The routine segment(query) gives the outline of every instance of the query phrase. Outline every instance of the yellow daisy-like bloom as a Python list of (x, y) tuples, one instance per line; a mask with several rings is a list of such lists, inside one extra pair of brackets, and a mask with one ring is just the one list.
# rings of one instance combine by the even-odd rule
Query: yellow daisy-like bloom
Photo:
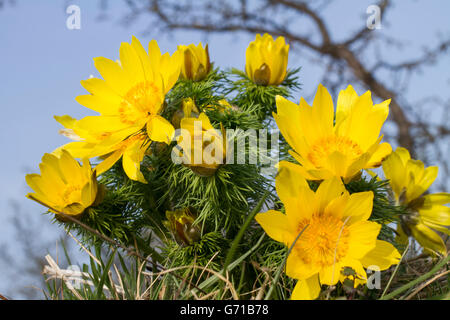
[(281, 36), (275, 40), (267, 33), (262, 36), (259, 34), (256, 35), (256, 39), (250, 43), (246, 51), (246, 73), (249, 78), (253, 80), (256, 84), (265, 86), (272, 85), (276, 86), (282, 83), (286, 76), (287, 72), (289, 45), (285, 43), (285, 39)]
[(166, 52), (163, 56), (156, 41), (152, 40), (149, 44), (148, 54), (138, 40), (134, 36), (131, 43), (122, 43), (120, 49), (120, 63), (103, 57), (94, 58), (95, 66), (104, 79), (93, 78), (80, 82), (91, 94), (78, 96), (76, 100), (86, 107), (100, 113), (100, 116), (89, 116), (77, 121), (69, 116), (55, 117), (66, 128), (62, 133), (78, 141), (70, 143), (62, 147), (78, 158), (104, 156), (105, 160), (96, 168), (99, 175), (108, 169), (123, 156), (123, 168), (130, 179), (146, 182), (140, 170), (140, 163), (148, 146), (145, 142), (148, 137), (152, 141), (168, 143), (173, 139), (174, 129), (170, 122), (163, 118), (160, 114), (163, 109), (165, 94), (172, 88), (179, 76), (181, 65), (181, 56), (178, 51), (171, 56)]
[(419, 243), (423, 247), (428, 251), (439, 253), (443, 255), (447, 255), (447, 249), (442, 239), (433, 229), (450, 235), (450, 230), (446, 227), (450, 226), (450, 208), (444, 205), (450, 203), (450, 193), (439, 193), (423, 195), (428, 189), (437, 177), (438, 171), (438, 166), (432, 166), (425, 168), (422, 161), (412, 159), (407, 149), (399, 147), (384, 161), (382, 166), (386, 179), (389, 179), (391, 187), (396, 199), (397, 203), (407, 206), (410, 214), (402, 217), (401, 224), (401, 229), (397, 229), (406, 241), (406, 235), (414, 237)]
[(226, 139), (226, 134), (223, 126), (220, 133), (212, 126), (209, 119), (205, 113), (201, 113), (198, 118), (185, 118), (181, 120), (181, 134), (178, 138), (178, 148), (183, 149), (178, 156), (183, 157), (183, 164), (187, 166), (199, 176), (212, 176), (220, 166), (225, 162), (227, 146)]
[(369, 91), (359, 97), (351, 86), (340, 92), (337, 102), (336, 117), (334, 117), (334, 109), (332, 99), (326, 88), (319, 85), (312, 107), (302, 97), (298, 105), (280, 96), (276, 96), (277, 113), (273, 115), (282, 134), (288, 143), (294, 149), (289, 152), (302, 166), (298, 169), (307, 180), (321, 180), (330, 178), (334, 176), (341, 177), (347, 182), (359, 174), (362, 169), (381, 166), (381, 161), (393, 151), (388, 143), (381, 143), (380, 130), (388, 115), (388, 108), (390, 100), (374, 105)]
[(208, 48), (207, 43), (204, 49), (201, 41), (196, 47), (193, 43), (187, 46), (183, 45), (178, 46), (178, 49), (182, 54), (184, 58), (184, 62), (182, 66), (181, 73), (182, 78), (197, 81), (204, 80), (211, 70), (211, 66)]
[(81, 216), (85, 209), (93, 205), (96, 200), (98, 191), (98, 184), (96, 178), (96, 172), (92, 170), (88, 159), (83, 159), (83, 165), (80, 165), (67, 151), (63, 150), (60, 157), (47, 153), (43, 155), (40, 167), (41, 174), (27, 174), (26, 177), (27, 184), (33, 189), (34, 193), (27, 194), (27, 197), (45, 206), (58, 215), (59, 212), (72, 216), (77, 217)]
[(269, 236), (275, 240), (283, 243), (289, 247), (293, 246), (286, 263), (286, 275), (299, 280), (296, 285), (290, 299), (314, 299), (318, 297), (321, 289), (321, 285), (334, 285), (339, 281), (343, 281), (346, 277), (342, 272), (345, 267), (353, 268), (362, 283), (367, 282), (367, 276), (364, 268), (384, 270), (399, 262), (400, 255), (393, 245), (385, 241), (376, 240), (382, 225), (368, 220), (372, 212), (373, 200), (373, 195), (372, 191), (349, 194), (341, 180), (335, 177), (322, 182), (316, 192), (312, 191), (303, 176), (303, 172), (298, 170), (299, 166), (282, 160), (279, 164), (279, 172), (276, 178), (276, 189), (279, 196), (284, 205), (286, 214), (272, 210), (265, 213), (259, 213), (255, 218)]

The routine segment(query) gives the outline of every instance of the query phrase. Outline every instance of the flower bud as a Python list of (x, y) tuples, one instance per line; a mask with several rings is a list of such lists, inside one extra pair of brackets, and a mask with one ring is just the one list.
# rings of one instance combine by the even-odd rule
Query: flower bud
[(180, 127), (180, 123), (183, 118), (192, 117), (198, 117), (199, 111), (193, 99), (191, 98), (185, 98), (182, 103), (181, 108), (174, 113), (172, 117), (171, 122), (175, 129), (179, 129)]
[(200, 240), (201, 236), (200, 230), (198, 226), (193, 225), (195, 218), (193, 214), (189, 208), (185, 208), (180, 210), (172, 211), (166, 211), (166, 215), (167, 221), (164, 222), (165, 226), (173, 233), (177, 242), (181, 245), (189, 245)]
[(289, 45), (285, 43), (284, 37), (279, 37), (275, 40), (273, 40), (272, 36), (266, 33), (262, 36), (259, 34), (256, 35), (256, 39), (250, 43), (246, 51), (246, 74), (252, 81), (259, 85), (267, 86), (270, 85), (280, 85), (284, 80), (287, 73), (287, 69)]
[(183, 164), (191, 169), (197, 175), (205, 177), (214, 175), (218, 168), (225, 162), (227, 146), (225, 129), (221, 126), (221, 131), (216, 130), (211, 124), (209, 119), (205, 113), (201, 113), (198, 118), (185, 118), (181, 120), (182, 135), (177, 139), (178, 147), (182, 150), (180, 155), (183, 159)]
[(199, 81), (204, 80), (211, 70), (211, 66), (207, 44), (204, 49), (201, 42), (196, 46), (193, 43), (188, 46), (182, 45), (178, 46), (178, 50), (183, 54), (184, 58), (181, 70), (181, 77), (185, 79), (189, 79), (195, 81)]

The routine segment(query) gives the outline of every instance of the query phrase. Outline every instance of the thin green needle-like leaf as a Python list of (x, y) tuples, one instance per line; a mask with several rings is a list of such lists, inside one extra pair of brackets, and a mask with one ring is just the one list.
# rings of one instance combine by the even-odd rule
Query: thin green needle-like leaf
[(238, 246), (245, 232), (250, 225), (256, 215), (261, 209), (269, 193), (267, 190), (266, 192), (252, 211), (248, 216), (241, 229), (240, 229), (229, 250), (224, 263), (223, 273), (224, 275), (227, 271), (228, 266), (232, 260), (234, 256)]

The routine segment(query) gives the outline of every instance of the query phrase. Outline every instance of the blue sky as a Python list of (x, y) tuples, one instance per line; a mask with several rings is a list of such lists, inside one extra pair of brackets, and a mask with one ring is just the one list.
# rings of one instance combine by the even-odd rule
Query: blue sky
[[(177, 32), (171, 37), (161, 34), (140, 35), (146, 24), (141, 20), (127, 28), (118, 22), (124, 12), (122, 2), (110, 1), (108, 12), (110, 19), (101, 22), (97, 19), (100, 13), (99, 1), (86, 0), (82, 1), (45, 0), (35, 1), (16, 0), (15, 6), (8, 5), (0, 11), (0, 106), (1, 110), (0, 143), (2, 154), (0, 161), (0, 242), (14, 248), (16, 242), (10, 228), (10, 218), (12, 214), (11, 199), (19, 202), (23, 212), (23, 220), (37, 221), (42, 231), (50, 237), (58, 232), (57, 227), (50, 224), (49, 216), (42, 216), (43, 208), (23, 197), (28, 190), (24, 178), (26, 173), (38, 172), (38, 165), (43, 154), (68, 141), (57, 133), (61, 126), (53, 119), (54, 115), (69, 114), (78, 118), (93, 113), (75, 102), (76, 95), (86, 94), (79, 81), (97, 74), (92, 59), (100, 55), (117, 60), (121, 42), (129, 42), (135, 34), (145, 46), (154, 37), (163, 51), (173, 52), (178, 44), (198, 43), (207, 39), (201, 34), (190, 32)], [(422, 1), (397, 1), (389, 14), (389, 24), (382, 19), (382, 30), (374, 30), (404, 41), (408, 48), (401, 51), (394, 48), (382, 48), (382, 52), (394, 63), (421, 53), (421, 45), (433, 45), (439, 31), (448, 36), (450, 31), (448, 15), (450, 11), (450, 2), (445, 0)], [(376, 1), (341, 0), (329, 7), (323, 14), (329, 23), (330, 29), (336, 37), (345, 37), (351, 32), (364, 26), (366, 22), (366, 7)], [(424, 69), (424, 73), (411, 79), (410, 90), (405, 93), (411, 101), (435, 94), (448, 98), (450, 90), (450, 59), (448, 55), (436, 66)], [(243, 68), (245, 61), (245, 49), (253, 37), (249, 35), (213, 35), (208, 38), (211, 58), (217, 66)], [(302, 94), (309, 96), (314, 92), (322, 72), (321, 68), (308, 62), (299, 54), (292, 52), (289, 61), (291, 67), (302, 66), (301, 78), (303, 85)], [(77, 4), (81, 9), (81, 30), (69, 30), (66, 26), (67, 15), (65, 11), (68, 4)], [(5, 293), (9, 284), (0, 271), (0, 293)], [(342, 89), (348, 85), (343, 83)]]

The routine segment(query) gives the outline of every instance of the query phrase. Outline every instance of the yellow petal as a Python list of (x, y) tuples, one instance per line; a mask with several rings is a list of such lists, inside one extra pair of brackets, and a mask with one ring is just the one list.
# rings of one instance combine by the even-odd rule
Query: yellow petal
[(341, 90), (338, 96), (337, 102), (336, 113), (336, 127), (338, 127), (344, 120), (344, 119), (348, 117), (352, 107), (356, 100), (357, 100), (358, 96), (356, 92), (351, 85), (347, 85), (349, 86), (344, 90)]
[[(284, 80), (286, 76), (287, 72), (288, 57), (289, 45), (286, 45), (281, 48), (278, 52), (277, 57), (275, 57), (274, 62), (276, 62), (272, 68), (271, 67), (273, 79), (271, 79), (271, 84), (273, 85), (277, 85), (281, 84)], [(277, 42), (278, 40), (280, 38), (277, 38)]]
[(175, 130), (171, 123), (162, 117), (160, 116), (152, 116), (147, 123), (147, 133), (149, 137), (152, 141), (163, 142), (170, 144), (175, 134)]
[(379, 138), (381, 129), (388, 115), (389, 110), (389, 106), (390, 100), (386, 100), (380, 104), (372, 106), (371, 104), (371, 100), (369, 100), (368, 105), (364, 107), (366, 108), (360, 116), (359, 123), (365, 125), (360, 128), (359, 134), (356, 140), (359, 144), (364, 151), (368, 148)]
[(36, 195), (42, 196), (42, 198), (48, 199), (52, 199), (52, 201), (59, 198), (60, 197), (60, 193), (62, 189), (55, 188), (52, 182), (48, 180), (44, 180), (40, 175), (36, 174), (27, 174), (26, 177), (26, 181), (29, 186), (34, 190)]
[(317, 211), (317, 204), (315, 200), (315, 195), (303, 177), (304, 170), (301, 166), (284, 161), (283, 161), (276, 165), (279, 169), (280, 174), (276, 178), (276, 184), (279, 196), (285, 206), (285, 210), (291, 225), (297, 225), (302, 220), (306, 218), (310, 218), (312, 214)]
[(405, 148), (401, 147), (398, 147), (395, 151), (395, 152), (399, 157), (404, 165), (406, 165), (406, 164), (411, 158), (409, 151)]
[(343, 195), (331, 200), (324, 210), (324, 215), (329, 216), (334, 216), (338, 218), (338, 219), (342, 219), (344, 216), (345, 209), (347, 205), (350, 198), (350, 197), (349, 193), (344, 193)]
[(76, 216), (84, 212), (85, 208), (81, 203), (75, 202), (64, 207), (61, 211), (66, 214)]
[(389, 105), (392, 100), (388, 99), (379, 104), (373, 105), (373, 107), (369, 109), (369, 111), (365, 120), (367, 125), (366, 130), (364, 137), (364, 143), (361, 143), (363, 147), (371, 145), (375, 141), (376, 141), (380, 133), (382, 127), (388, 116), (389, 112)]
[(419, 213), (422, 220), (436, 224), (449, 226), (450, 224), (450, 207), (445, 206), (441, 205), (433, 205), (433, 206), (421, 208), (419, 209)]
[(290, 227), (286, 215), (280, 212), (274, 210), (270, 210), (264, 213), (260, 213), (255, 216), (255, 220), (259, 223), (266, 233), (273, 239), (280, 242), (287, 244), (292, 240), (292, 236), (290, 232)]
[(326, 160), (327, 168), (328, 169), (332, 172), (333, 172), (335, 176), (340, 177), (346, 177), (347, 175), (348, 163), (348, 157), (344, 154), (338, 151), (336, 151), (328, 155), (328, 156)]
[(109, 59), (102, 57), (94, 58), (94, 62), (95, 66), (102, 76), (108, 85), (116, 92), (121, 95), (126, 93), (128, 86), (123, 84), (131, 82), (128, 77), (128, 76), (122, 69), (118, 63)]
[(262, 58), (258, 50), (257, 45), (253, 42), (251, 43), (250, 43), (246, 50), (246, 73), (249, 78), (253, 80), (254, 78), (254, 73), (263, 63)]
[(132, 36), (132, 40), (131, 45), (137, 53), (139, 61), (142, 66), (142, 69), (144, 73), (144, 78), (149, 81), (153, 80), (153, 75), (151, 72), (151, 68), (149, 56), (140, 42), (135, 36)]
[(299, 280), (294, 288), (291, 296), (291, 300), (312, 300), (317, 298), (320, 294), (321, 288), (319, 281), (318, 275), (314, 275), (307, 279), (303, 280)]
[(122, 67), (124, 72), (128, 74), (128, 77), (136, 82), (145, 81), (146, 79), (145, 73), (142, 66), (143, 66), (137, 53), (132, 45), (128, 43), (123, 42), (120, 47), (120, 59)]
[(76, 97), (75, 100), (80, 104), (85, 107), (97, 112), (105, 116), (110, 116), (117, 115), (118, 110), (120, 105), (120, 101), (111, 99), (106, 99), (104, 94), (103, 96), (92, 95), (81, 95)]
[(339, 262), (337, 262), (333, 264), (333, 265), (322, 268), (322, 269), (319, 274), (320, 276), (320, 283), (322, 284), (331, 285), (335, 285), (340, 279), (341, 272), (343, 265)]
[(333, 131), (334, 111), (333, 102), (331, 96), (326, 88), (320, 84), (319, 84), (313, 103), (313, 112), (314, 122), (316, 126), (317, 134), (321, 136), (327, 136), (331, 135)]
[[(64, 176), (64, 171), (61, 169), (60, 164), (61, 160), (56, 156), (57, 155), (45, 153), (42, 158), (42, 162), (48, 165), (53, 168), (56, 174), (61, 178), (64, 183), (66, 183), (70, 181), (70, 177), (66, 178), (65, 174)], [(67, 151), (61, 151), (61, 153), (60, 157), (61, 157), (63, 153), (67, 153)], [(68, 176), (70, 176), (70, 171), (65, 173)], [(79, 169), (74, 169), (77, 170)]]
[(148, 51), (149, 59), (153, 70), (159, 72), (159, 66), (162, 54), (161, 53), (160, 49), (156, 40), (152, 40), (149, 42)]
[(362, 257), (361, 261), (364, 267), (368, 268), (371, 266), (378, 266), (379, 270), (384, 270), (388, 269), (391, 265), (395, 265), (399, 263), (401, 256), (397, 249), (393, 245), (388, 242), (377, 239), (375, 248), (370, 251), (363, 257)]
[(349, 258), (359, 259), (366, 255), (370, 251), (374, 249), (376, 245), (376, 240), (381, 228), (380, 224), (370, 221), (358, 221), (349, 226), (348, 225), (349, 237), (349, 241), (348, 239), (349, 246), (347, 254)]
[(344, 217), (349, 217), (346, 223), (350, 225), (358, 221), (366, 221), (370, 216), (372, 212), (373, 202), (374, 196), (372, 190), (367, 192), (362, 192), (351, 194), (346, 204), (343, 214)]
[(123, 153), (123, 150), (120, 149), (112, 153), (105, 159), (99, 164), (95, 167), (95, 172), (96, 170), (97, 175), (99, 175), (108, 170), (119, 160)]
[(278, 172), (276, 178), (276, 187), (277, 193), (283, 203), (285, 203), (284, 199), (294, 197), (298, 195), (300, 188), (309, 188), (309, 186), (302, 174), (302, 172), (299, 165), (285, 161), (281, 161), (278, 165)]
[(347, 192), (341, 180), (335, 177), (333, 177), (322, 182), (318, 188), (316, 192), (316, 198), (319, 203), (318, 211), (323, 212), (327, 205), (334, 199), (342, 195)]
[(450, 229), (447, 227), (440, 224), (432, 223), (434, 222), (424, 220), (422, 219), (424, 224), (428, 227), (437, 231), (441, 232), (450, 236)]
[(277, 192), (286, 209), (286, 213), (291, 224), (294, 225), (298, 224), (302, 219), (309, 218), (317, 209), (316, 201), (312, 201), (315, 197), (314, 193), (310, 188), (308, 184), (302, 175), (303, 171), (301, 166), (285, 161), (281, 161), (278, 165), (279, 170), (276, 179), (275, 178)]
[(58, 173), (57, 169), (52, 167), (51, 165), (44, 163), (40, 163), (39, 165), (41, 173), (42, 180), (46, 182), (50, 187), (54, 191), (51, 193), (56, 193), (63, 189), (64, 187), (64, 183)]
[(369, 162), (367, 166), (369, 168), (374, 168), (379, 167), (382, 163), (382, 161), (388, 157), (392, 152), (392, 148), (390, 144), (385, 142), (385, 143), (380, 144), (376, 150), (371, 156)]
[(164, 82), (164, 93), (166, 94), (174, 85), (178, 79), (181, 71), (182, 60), (182, 56), (180, 52), (176, 51), (173, 55), (162, 60), (162, 64), (161, 67), (164, 71), (162, 74)]
[(39, 186), (39, 185), (37, 182), (37, 180), (41, 179), (41, 176), (37, 174), (27, 174), (25, 177), (27, 183), (30, 188), (37, 193), (44, 194)]
[(84, 182), (81, 173), (82, 172), (81, 168), (79, 164), (70, 154), (67, 150), (62, 150), (62, 153), (60, 158), (59, 163), (60, 172), (62, 172), (64, 176), (66, 181), (73, 184), (81, 184)]
[(111, 132), (120, 130), (129, 127), (129, 125), (121, 121), (120, 117), (116, 116), (87, 116), (77, 121), (77, 125), (80, 129), (88, 131), (99, 132)]
[(414, 185), (407, 186), (407, 191), (406, 196), (407, 202), (411, 201), (417, 198), (423, 194), (431, 185), (437, 177), (438, 173), (438, 166), (431, 166), (425, 169), (424, 170), (424, 165), (421, 161), (415, 160), (409, 160), (407, 164), (407, 169), (411, 171), (414, 177)]
[(371, 92), (367, 91), (362, 95), (356, 98), (352, 105), (350, 110), (344, 110), (345, 118), (336, 123), (336, 133), (340, 136), (344, 136), (348, 137), (359, 144), (364, 141), (359, 139), (365, 135), (368, 123), (367, 115), (368, 115), (373, 106), (371, 96)]
[(346, 172), (344, 176), (344, 182), (347, 183), (364, 168), (368, 167), (367, 162), (368, 164), (369, 158), (370, 160), (371, 153), (367, 152), (365, 153), (364, 153), (352, 162), (348, 167)]
[(392, 153), (387, 157), (387, 159), (383, 161), (383, 171), (386, 179), (390, 180), (390, 184), (392, 189), (395, 194), (397, 199), (399, 197), (407, 183), (405, 172), (405, 168), (401, 158), (397, 151)]
[[(292, 278), (299, 279), (306, 279), (317, 273), (319, 271), (317, 267), (311, 264), (305, 264), (299, 257), (294, 247), (287, 259), (286, 264), (286, 275)], [(290, 242), (288, 246), (292, 245)]]
[(81, 194), (81, 203), (84, 208), (86, 208), (92, 205), (92, 204), (95, 200), (95, 195), (93, 195), (92, 190), (94, 189), (93, 182), (91, 181), (87, 182), (82, 189)]
[(121, 98), (120, 94), (113, 89), (105, 80), (97, 78), (91, 78), (84, 80), (80, 81), (81, 85), (88, 91), (93, 95), (99, 97), (103, 98), (106, 102), (120, 102)]
[(444, 242), (440, 236), (435, 232), (422, 223), (418, 223), (418, 224), (414, 226), (410, 226), (411, 232), (413, 236), (422, 247), (426, 249), (430, 250), (434, 252), (437, 252), (443, 255), (447, 255), (447, 249)]
[(124, 170), (127, 175), (130, 179), (144, 183), (147, 183), (140, 169), (140, 164), (144, 157), (147, 148), (143, 146), (143, 140), (138, 140), (127, 148), (123, 155), (122, 162)]
[(425, 195), (423, 197), (425, 201), (425, 205), (435, 205), (433, 204), (441, 205), (450, 203), (450, 193), (446, 193), (442, 192), (443, 193), (437, 193)]
[(277, 113), (273, 114), (274, 118), (281, 133), (288, 143), (293, 149), (298, 151), (302, 149), (300, 145), (298, 145), (298, 140), (302, 135), (300, 124), (300, 113), (299, 106), (281, 96), (276, 96)]

